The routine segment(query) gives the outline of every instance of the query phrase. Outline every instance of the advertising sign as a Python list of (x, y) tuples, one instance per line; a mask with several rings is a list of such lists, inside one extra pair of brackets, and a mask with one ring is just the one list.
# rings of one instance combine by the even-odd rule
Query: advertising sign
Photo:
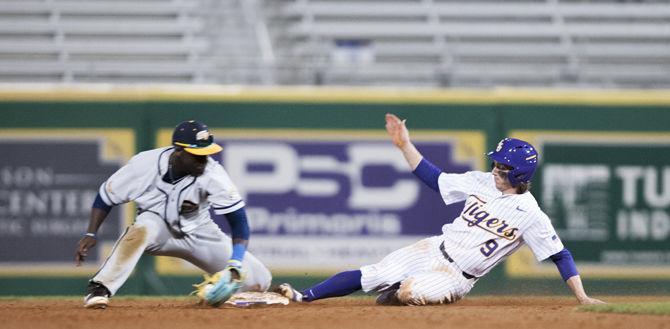
[[(24, 129), (0, 130), (0, 151), (3, 155), (0, 161), (0, 253), (1, 273), (32, 272), (46, 274), (44, 270), (74, 272), (74, 252), (77, 242), (86, 231), (91, 208), (100, 183), (130, 159), (135, 147), (134, 135), (131, 130), (89, 129), (40, 130)], [(92, 253), (87, 260), (88, 267), (77, 270), (83, 273), (99, 265), (108, 246), (116, 240), (123, 225), (123, 211), (115, 209), (99, 231), (97, 252)]]
[[(535, 185), (532, 191), (550, 218), (563, 242), (572, 252), (576, 261), (583, 264), (579, 269), (593, 277), (634, 277), (665, 278), (670, 277), (670, 167), (670, 134), (664, 133), (519, 131), (514, 133), (515, 137), (527, 140), (537, 147), (540, 154), (540, 168), (534, 180)], [(510, 261), (511, 274), (530, 275), (543, 272), (530, 264), (524, 265), (519, 258)]]
[[(223, 146), (224, 151), (217, 156), (246, 200), (251, 233), (250, 250), (273, 270), (287, 272), (303, 271), (316, 272), (350, 268), (376, 262), (392, 251), (429, 236), (441, 234), (441, 226), (458, 216), (463, 203), (445, 206), (440, 196), (414, 177), (400, 151), (395, 148), (384, 131), (339, 131), (305, 130), (258, 131), (214, 130), (215, 139)], [(457, 131), (425, 132), (417, 131), (412, 134), (413, 140), (423, 155), (445, 171), (463, 172), (484, 167), (484, 133)], [(179, 266), (171, 266), (159, 263), (159, 273), (178, 271)], [(161, 140), (170, 141), (164, 130)]]

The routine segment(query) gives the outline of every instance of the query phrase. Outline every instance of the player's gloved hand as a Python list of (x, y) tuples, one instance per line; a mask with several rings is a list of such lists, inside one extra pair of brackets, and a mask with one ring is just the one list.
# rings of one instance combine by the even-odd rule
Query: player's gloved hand
[(232, 274), (233, 279), (243, 280), (244, 273), (241, 261), (234, 259), (232, 259), (227, 262), (227, 267), (223, 270), (230, 270)]
[(236, 260), (231, 260), (225, 269), (216, 273), (212, 276), (204, 275), (205, 280), (199, 284), (193, 285), (196, 289), (194, 292), (201, 302), (214, 307), (219, 306), (229, 299), (229, 298), (241, 288), (244, 274), (241, 262)]

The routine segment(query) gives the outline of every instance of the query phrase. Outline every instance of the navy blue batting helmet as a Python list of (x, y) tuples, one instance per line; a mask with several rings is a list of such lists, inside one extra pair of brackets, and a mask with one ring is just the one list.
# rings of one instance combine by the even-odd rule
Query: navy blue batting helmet
[(489, 158), (499, 163), (504, 164), (513, 168), (508, 174), (508, 178), (513, 187), (521, 183), (528, 183), (530, 182), (537, 167), (538, 161), (538, 154), (535, 148), (530, 144), (522, 140), (511, 138), (503, 138), (498, 144), (495, 150), (491, 151), (486, 154)]

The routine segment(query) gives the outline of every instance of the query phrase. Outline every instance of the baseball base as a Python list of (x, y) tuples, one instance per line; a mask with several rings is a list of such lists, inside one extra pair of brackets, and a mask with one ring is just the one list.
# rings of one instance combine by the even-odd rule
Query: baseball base
[(289, 305), (289, 299), (279, 294), (272, 292), (243, 292), (235, 294), (228, 300), (224, 304), (239, 307), (259, 306), (268, 305)]

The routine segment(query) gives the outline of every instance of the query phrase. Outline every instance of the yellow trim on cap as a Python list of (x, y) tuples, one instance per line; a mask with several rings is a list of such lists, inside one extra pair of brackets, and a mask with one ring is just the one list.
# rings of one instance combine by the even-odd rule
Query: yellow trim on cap
[(197, 155), (209, 155), (218, 153), (222, 151), (222, 147), (215, 143), (213, 143), (208, 146), (203, 148), (198, 148), (184, 147), (184, 150), (192, 154)]

